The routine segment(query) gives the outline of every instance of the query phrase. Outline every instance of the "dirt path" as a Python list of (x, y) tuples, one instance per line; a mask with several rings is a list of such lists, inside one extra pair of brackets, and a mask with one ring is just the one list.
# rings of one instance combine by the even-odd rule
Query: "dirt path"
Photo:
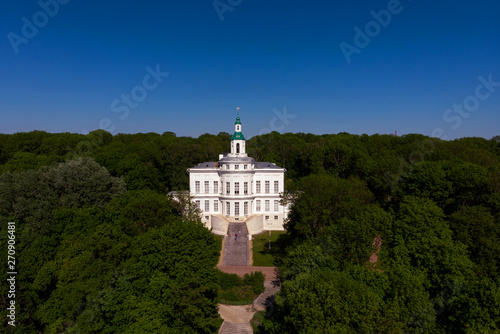
[[(265, 291), (256, 298), (253, 304), (237, 306), (221, 304), (219, 304), (219, 313), (224, 321), (224, 322), (219, 333), (229, 333), (233, 334), (244, 333), (253, 333), (248, 329), (251, 328), (250, 321), (256, 312), (265, 310), (267, 305), (279, 289), (278, 287), (274, 287), (271, 281), (264, 281)], [(238, 324), (245, 325), (245, 327), (230, 326), (233, 324)]]
[(245, 274), (253, 272), (260, 271), (265, 275), (265, 281), (271, 281), (276, 280), (277, 276), (277, 267), (265, 267), (245, 266), (218, 266), (218, 269), (224, 272), (237, 274), (238, 276), (243, 277)]
[[(224, 239), (223, 246), (219, 263), (218, 269), (224, 272), (237, 274), (241, 277), (252, 272), (261, 271), (265, 276), (265, 281), (264, 283), (265, 291), (256, 298), (253, 304), (237, 306), (231, 305), (219, 304), (219, 313), (224, 321), (218, 333), (223, 334), (253, 333), (250, 322), (256, 312), (265, 310), (266, 306), (270, 301), (279, 288), (273, 286), (272, 281), (276, 280), (278, 271), (276, 267), (256, 267), (243, 264), (251, 264), (251, 244), (248, 239), (246, 227), (237, 225), (233, 223), (230, 227), (228, 234)], [(241, 230), (241, 239), (234, 240), (234, 234)]]
[(254, 304), (237, 306), (229, 305), (219, 304), (219, 313), (224, 320), (233, 323), (245, 323), (250, 321), (257, 310)]

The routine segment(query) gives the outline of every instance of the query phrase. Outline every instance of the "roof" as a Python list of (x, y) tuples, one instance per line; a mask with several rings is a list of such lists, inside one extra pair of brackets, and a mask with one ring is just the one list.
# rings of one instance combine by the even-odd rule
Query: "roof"
[(235, 156), (224, 155), (219, 161), (221, 163), (247, 163), (254, 164), (255, 162), (256, 161), (252, 158), (251, 157)]
[(256, 162), (255, 165), (255, 169), (282, 169), (284, 168), (280, 167), (273, 163), (269, 162)]
[(202, 163), (201, 163), (196, 166), (191, 168), (192, 169), (201, 169), (214, 168), (218, 168), (218, 162), (204, 162)]
[(243, 136), (242, 132), (235, 132), (232, 137), (231, 140), (245, 140), (244, 136)]
[[(243, 136), (242, 132), (238, 131), (239, 132), (235, 132), (232, 137), (231, 140), (245, 140), (244, 135)], [(235, 123), (235, 125), (240, 124), (241, 126), (241, 121), (239, 116), (237, 116)]]

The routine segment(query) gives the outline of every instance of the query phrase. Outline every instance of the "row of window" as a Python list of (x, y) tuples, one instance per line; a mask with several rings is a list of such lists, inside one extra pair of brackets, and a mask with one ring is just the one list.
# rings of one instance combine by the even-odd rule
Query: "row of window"
[[(204, 193), (210, 193), (210, 181), (204, 181)], [(264, 186), (264, 193), (269, 194), (270, 192), (270, 181), (265, 181)], [(234, 194), (240, 194), (240, 182), (234, 182)], [(256, 181), (256, 193), (259, 194), (261, 193), (261, 181)], [(218, 193), (219, 185), (218, 181), (213, 181), (213, 185), (214, 193)], [(273, 188), (275, 194), (279, 193), (279, 181), (274, 181), (274, 190)], [(195, 192), (200, 194), (200, 181), (195, 181)], [(226, 181), (226, 194), (231, 194), (231, 183)], [(248, 182), (243, 182), (243, 194), (248, 194)]]
[[(264, 203), (264, 211), (266, 212), (270, 212), (270, 200), (265, 200)], [(256, 200), (256, 212), (260, 212), (261, 210), (261, 200)], [(279, 200), (274, 200), (274, 210), (275, 212), (279, 211)]]
[[(236, 164), (235, 166), (234, 164), (234, 169), (237, 170), (241, 169), (240, 168), (240, 165)], [(247, 164), (243, 164), (245, 165), (242, 165), (244, 170), (245, 170), (249, 169)], [(226, 164), (225, 167), (225, 169), (230, 169), (231, 164), (230, 166), (230, 164)]]
[[(210, 181), (204, 181), (204, 193), (210, 193)], [(214, 193), (218, 193), (219, 188), (219, 184), (218, 181), (213, 181), (213, 185)], [(195, 181), (195, 191), (196, 193), (200, 193), (200, 181)]]
[[(240, 216), (240, 205), (239, 201), (234, 203), (235, 216)], [(270, 200), (264, 200), (264, 212), (270, 212)], [(210, 201), (205, 199), (204, 204), (204, 211), (209, 213), (210, 209)], [(219, 212), (219, 204), (218, 200), (213, 200), (213, 206), (214, 212)], [(243, 211), (244, 215), (248, 215), (248, 202), (243, 202)], [(274, 200), (274, 212), (278, 212), (279, 208), (280, 200)], [(231, 202), (226, 202), (226, 214), (230, 216), (231, 206)], [(261, 200), (256, 200), (256, 212), (261, 212)], [(197, 206), (201, 209), (201, 200), (196, 200)]]

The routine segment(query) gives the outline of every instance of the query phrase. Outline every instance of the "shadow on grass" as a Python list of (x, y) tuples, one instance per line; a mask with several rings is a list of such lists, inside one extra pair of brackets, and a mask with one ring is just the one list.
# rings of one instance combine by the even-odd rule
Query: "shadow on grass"
[(253, 236), (252, 246), (253, 250), (253, 266), (275, 266), (279, 265), (281, 259), (285, 257), (286, 253), (286, 248), (292, 243), (290, 235), (285, 232), (272, 231), (271, 234), (270, 248), (269, 245), (269, 232), (264, 232), (258, 235)]

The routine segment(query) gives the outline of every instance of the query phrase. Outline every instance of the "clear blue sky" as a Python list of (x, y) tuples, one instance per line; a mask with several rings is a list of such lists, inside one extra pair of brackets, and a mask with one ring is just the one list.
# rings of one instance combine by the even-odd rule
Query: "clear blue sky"
[[(213, 0), (169, 1), (102, 1), (60, 0), (56, 14), (53, 0), (42, 0), (52, 15), (45, 14), (37, 0), (2, 2), (0, 15), (0, 133), (10, 133), (37, 130), (84, 133), (103, 126), (114, 127), (112, 133), (164, 132), (171, 131), (179, 135), (196, 137), (204, 133), (232, 132), (236, 107), (240, 107), (243, 131), (247, 138), (267, 131), (326, 133), (421, 133), (429, 136), (437, 128), (449, 139), (467, 136), (480, 136), (488, 139), (500, 133), (500, 83), (486, 88), (477, 77), (500, 82), (500, 2), (492, 0), (455, 1), (401, 0), (397, 6), (397, 1), (309, 1), (217, 0), (218, 12)], [(352, 53), (348, 63), (340, 44), (355, 46), (356, 26), (364, 33), (369, 29), (369, 44), (358, 37), (357, 53)], [(147, 66), (170, 74), (156, 81), (148, 76)], [(390, 14), (390, 21), (382, 14), (383, 25), (375, 21), (372, 11)], [(470, 111), (453, 111), (453, 105), (465, 103)], [(285, 107), (288, 115), (284, 122), (277, 117)], [(120, 97), (132, 94), (128, 102)], [(144, 77), (149, 90), (144, 89)]]

